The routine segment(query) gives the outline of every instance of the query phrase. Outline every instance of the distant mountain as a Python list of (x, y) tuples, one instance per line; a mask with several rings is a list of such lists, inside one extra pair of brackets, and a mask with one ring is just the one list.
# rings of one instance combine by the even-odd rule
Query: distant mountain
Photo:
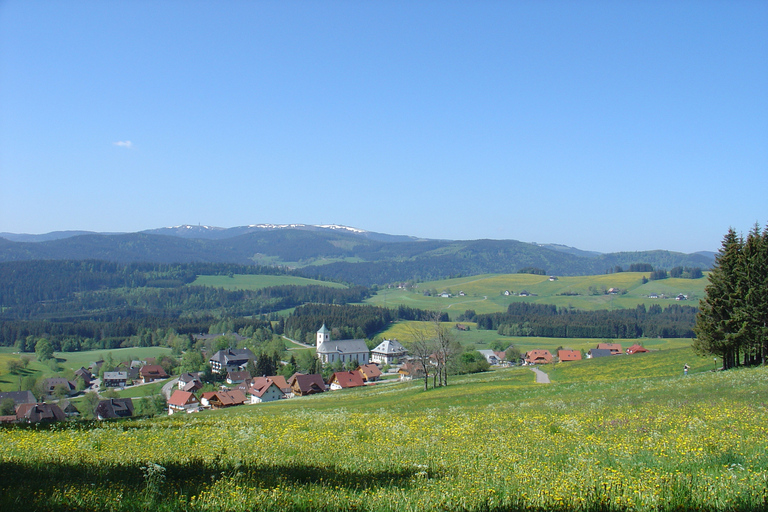
[(89, 234), (96, 234), (98, 233), (87, 231), (57, 231), (44, 234), (24, 234), (0, 233), (0, 238), (4, 238), (11, 241), (22, 242), (41, 242), (55, 240)]
[(528, 268), (537, 268), (554, 275), (579, 275), (600, 274), (620, 266), (626, 268), (633, 263), (649, 263), (655, 267), (668, 269), (678, 266), (710, 268), (714, 259), (705, 253), (685, 254), (663, 251), (632, 252), (601, 254), (554, 244), (533, 244), (510, 240), (481, 240), (459, 241), (418, 239), (414, 237), (380, 234), (343, 226), (277, 225), (263, 224), (224, 229), (204, 226), (180, 226), (127, 234), (104, 234), (65, 232), (48, 235), (49, 239), (12, 240), (7, 237), (0, 238), (0, 261), (45, 260), (100, 260), (122, 262), (187, 263), (196, 262), (277, 265), (300, 267), (304, 275), (366, 285), (489, 273), (512, 273)]

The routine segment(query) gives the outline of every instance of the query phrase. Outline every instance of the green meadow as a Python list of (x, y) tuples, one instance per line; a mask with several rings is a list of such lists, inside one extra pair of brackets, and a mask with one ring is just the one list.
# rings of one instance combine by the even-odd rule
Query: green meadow
[(204, 275), (198, 276), (196, 280), (191, 283), (191, 286), (207, 286), (227, 289), (228, 290), (256, 290), (273, 286), (294, 285), (301, 286), (314, 285), (327, 286), (335, 288), (346, 288), (342, 284), (293, 276), (277, 275), (244, 275), (238, 274), (231, 277), (215, 275)]
[[(510, 368), (451, 378), (448, 386), (424, 392), (420, 381), (388, 383), (265, 404), (159, 418), (64, 424), (40, 428), (0, 427), (0, 510), (189, 511), (287, 511), (335, 510), (342, 511), (580, 511), (589, 512), (768, 511), (768, 454), (764, 448), (768, 429), (768, 367), (713, 372), (686, 347), (645, 354), (549, 365), (552, 384), (537, 384), (530, 368)], [(686, 362), (693, 366), (690, 376), (682, 376), (681, 367)]]
[[(620, 273), (589, 276), (558, 277), (556, 281), (550, 281), (548, 276), (526, 274), (484, 275), (419, 283), (409, 290), (391, 288), (382, 290), (365, 302), (394, 308), (400, 304), (410, 307), (448, 312), (452, 318), (470, 308), (479, 314), (505, 311), (510, 303), (517, 302), (541, 303), (587, 310), (633, 308), (640, 304), (650, 305), (658, 304), (664, 307), (669, 304), (698, 305), (698, 300), (705, 296), (704, 290), (708, 282), (706, 278), (692, 279), (671, 278), (643, 283), (642, 279), (648, 273)], [(425, 296), (423, 292), (432, 290), (438, 293), (449, 291), (453, 296), (449, 298)], [(688, 300), (679, 302), (673, 299), (679, 294), (688, 295)], [(620, 289), (621, 293), (613, 294), (603, 293), (613, 288)], [(532, 296), (519, 297), (521, 291), (528, 291)], [(654, 294), (668, 298), (649, 298)], [(505, 295), (504, 291), (509, 291), (511, 295)]]

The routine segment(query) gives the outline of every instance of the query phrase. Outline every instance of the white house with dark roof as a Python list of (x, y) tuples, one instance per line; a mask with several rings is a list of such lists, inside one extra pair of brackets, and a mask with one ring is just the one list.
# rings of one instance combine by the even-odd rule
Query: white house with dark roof
[(230, 349), (218, 350), (209, 360), (209, 362), (213, 371), (219, 373), (225, 373), (233, 371), (239, 371), (245, 368), (249, 360), (255, 361), (256, 357), (251, 350), (247, 348), (243, 349)]
[(339, 361), (346, 363), (350, 361), (355, 361), (361, 365), (368, 363), (370, 353), (364, 339), (342, 340), (332, 340), (330, 332), (324, 324), (317, 332), (316, 352), (317, 356), (323, 364), (332, 363)]
[(384, 340), (376, 347), (371, 352), (371, 361), (382, 364), (390, 364), (404, 357), (408, 353), (404, 346), (395, 339), (393, 340)]

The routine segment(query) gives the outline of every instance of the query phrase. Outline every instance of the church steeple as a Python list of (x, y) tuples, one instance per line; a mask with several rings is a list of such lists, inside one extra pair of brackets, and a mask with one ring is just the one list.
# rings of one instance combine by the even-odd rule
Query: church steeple
[(330, 332), (324, 323), (321, 328), (317, 332), (317, 338), (316, 345), (319, 349), (320, 344), (327, 341), (330, 341)]

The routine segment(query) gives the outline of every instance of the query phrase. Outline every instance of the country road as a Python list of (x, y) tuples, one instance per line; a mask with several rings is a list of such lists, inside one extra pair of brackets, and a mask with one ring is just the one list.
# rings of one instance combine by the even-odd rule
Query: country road
[(549, 384), (550, 382), (549, 375), (544, 372), (537, 367), (536, 368), (535, 366), (530, 369), (536, 374), (536, 383), (544, 383)]
[(452, 306), (457, 305), (469, 304), (477, 302), (483, 302), (487, 300), (488, 300), (488, 296), (484, 296), (483, 299), (479, 300), (472, 300), (455, 303), (448, 305), (446, 309), (450, 309)]

